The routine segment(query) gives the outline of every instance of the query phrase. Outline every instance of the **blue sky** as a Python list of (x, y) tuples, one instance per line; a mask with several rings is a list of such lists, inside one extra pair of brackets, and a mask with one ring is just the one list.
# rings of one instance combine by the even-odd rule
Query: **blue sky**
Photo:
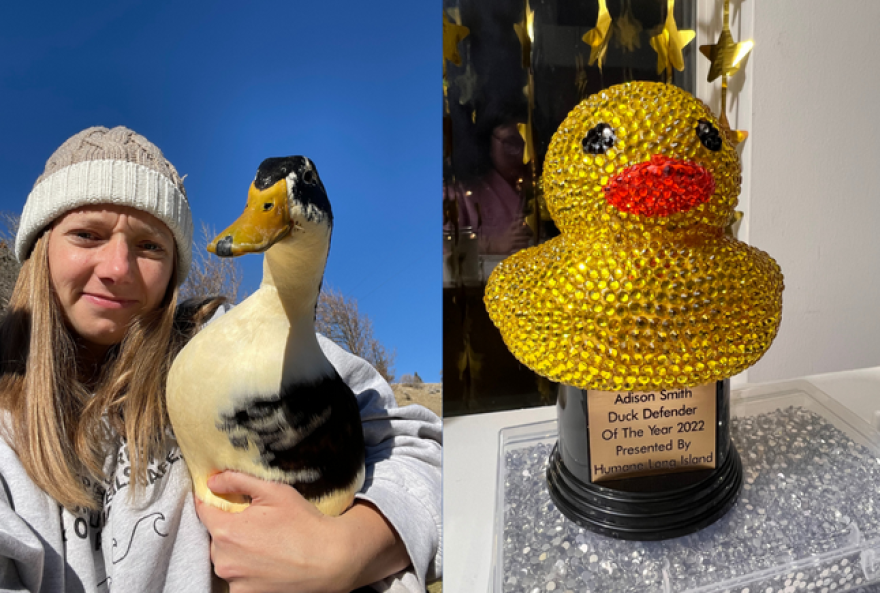
[[(195, 218), (221, 231), (241, 213), (257, 166), (265, 157), (303, 154), (314, 160), (334, 208), (335, 227), (325, 283), (358, 300), (361, 310), (371, 316), (378, 339), (397, 352), (396, 375), (417, 372), (427, 381), (441, 380), (441, 30), (438, 6), (418, 0), (310, 2), (115, 0), (98, 2), (7, 2), (0, 11), (0, 139), (0, 210), (18, 212), (50, 154), (68, 137), (87, 127), (125, 125), (154, 141), (183, 176)], [(248, 255), (242, 259), (245, 292), (256, 290), (261, 276), (261, 257)]]

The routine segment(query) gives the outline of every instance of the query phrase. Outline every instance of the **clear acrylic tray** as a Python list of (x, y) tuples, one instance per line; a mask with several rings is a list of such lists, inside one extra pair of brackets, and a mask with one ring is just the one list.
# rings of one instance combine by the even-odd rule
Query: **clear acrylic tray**
[(501, 431), (495, 518), (492, 591), (497, 593), (594, 592), (698, 593), (719, 592), (742, 593), (880, 591), (880, 561), (880, 432), (804, 380), (733, 392), (731, 433), (743, 461), (744, 485), (734, 508), (716, 523), (692, 535), (659, 542), (631, 542), (600, 536), (577, 526), (556, 510), (545, 488), (546, 459), (557, 437), (555, 420), (507, 428)]

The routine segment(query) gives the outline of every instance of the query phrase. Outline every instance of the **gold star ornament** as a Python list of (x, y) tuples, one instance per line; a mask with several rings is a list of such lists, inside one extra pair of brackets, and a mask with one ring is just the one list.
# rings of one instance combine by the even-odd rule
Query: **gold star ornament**
[[(719, 121), (723, 130), (732, 144), (736, 147), (748, 138), (748, 132), (744, 130), (735, 130), (731, 128), (726, 113), (722, 112)], [(722, 92), (726, 94), (726, 86), (722, 88)], [(725, 102), (724, 110), (726, 110), (726, 100)]]
[(532, 143), (531, 130), (531, 126), (524, 123), (518, 123), (517, 125), (518, 131), (524, 142), (523, 164), (527, 164), (532, 160), (531, 149)]
[(626, 52), (632, 52), (637, 49), (641, 48), (640, 35), (643, 29), (641, 24), (632, 14), (631, 4), (627, 4), (626, 9), (622, 15), (614, 22), (614, 35), (616, 43)]
[(716, 44), (712, 45), (704, 45), (700, 47), (701, 53), (710, 60), (710, 67), (707, 79), (710, 83), (720, 77), (722, 81), (721, 90), (721, 107), (720, 124), (731, 142), (735, 145), (742, 143), (749, 135), (746, 131), (731, 129), (726, 116), (727, 78), (740, 70), (755, 44), (752, 40), (738, 43), (734, 42), (730, 29), (730, 17), (729, 0), (724, 0), (723, 9), (722, 31)]
[(534, 33), (534, 11), (530, 9), (529, 1), (526, 0), (525, 13), (522, 21), (513, 25), (522, 47), (522, 60), (523, 68), (528, 69), (531, 67), (531, 46)]
[(599, 8), (599, 12), (595, 28), (592, 29), (582, 36), (582, 40), (591, 47), (589, 66), (598, 62), (598, 66), (601, 71), (606, 55), (608, 46), (611, 39), (611, 18), (606, 5), (606, 0), (598, 0)]
[(738, 43), (734, 42), (729, 29), (723, 29), (716, 44), (700, 46), (700, 52), (710, 60), (711, 64), (707, 80), (711, 82), (722, 76), (731, 76), (739, 71), (745, 59), (754, 47), (754, 42), (750, 40)]
[(450, 61), (457, 66), (461, 66), (462, 62), (458, 49), (458, 43), (466, 37), (470, 32), (469, 28), (449, 21), (445, 12), (443, 14), (443, 58), (444, 78), (445, 76), (446, 61)]
[(666, 70), (670, 76), (673, 68), (680, 71), (684, 70), (684, 61), (682, 51), (695, 37), (695, 30), (679, 30), (674, 20), (674, 0), (667, 0), (667, 17), (663, 28), (659, 34), (651, 38), (650, 43), (652, 47), (658, 55), (657, 70), (658, 74)]

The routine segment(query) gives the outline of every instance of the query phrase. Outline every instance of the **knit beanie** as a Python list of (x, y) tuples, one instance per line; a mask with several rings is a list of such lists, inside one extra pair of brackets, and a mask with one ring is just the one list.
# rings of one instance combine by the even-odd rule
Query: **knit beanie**
[(16, 257), (21, 263), (27, 258), (39, 233), (57, 218), (70, 210), (87, 205), (107, 204), (131, 207), (153, 215), (170, 229), (176, 241), (178, 285), (183, 284), (191, 265), (193, 227), (191, 214), (182, 180), (173, 166), (155, 145), (129, 129), (120, 126), (112, 129), (91, 127), (73, 136), (61, 145), (50, 158), (28, 197), (22, 213), (15, 244)]

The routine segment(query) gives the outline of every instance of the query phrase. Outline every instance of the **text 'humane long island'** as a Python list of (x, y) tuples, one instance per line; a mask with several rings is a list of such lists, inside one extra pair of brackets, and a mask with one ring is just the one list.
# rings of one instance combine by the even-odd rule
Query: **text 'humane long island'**
[(716, 388), (715, 383), (701, 386), (641, 392), (626, 391), (622, 392), (589, 391), (587, 397), (590, 445), (591, 478), (595, 482), (645, 475), (716, 467)]

